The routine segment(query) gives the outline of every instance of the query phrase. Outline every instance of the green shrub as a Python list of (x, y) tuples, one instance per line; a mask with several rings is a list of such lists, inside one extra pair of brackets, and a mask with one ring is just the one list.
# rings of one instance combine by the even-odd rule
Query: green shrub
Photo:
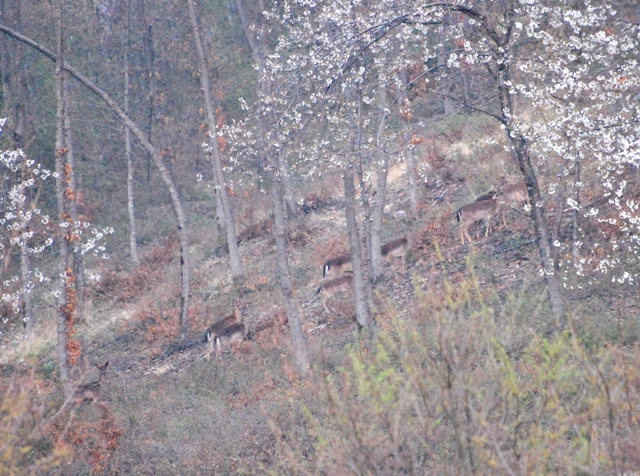
[(305, 453), (295, 441), (278, 437), (281, 466), (275, 471), (284, 474), (618, 474), (640, 468), (640, 349), (607, 345), (587, 351), (572, 331), (563, 331), (547, 339), (503, 317), (509, 313), (495, 311), (506, 304), (483, 291), (473, 279), (445, 287), (445, 292), (423, 294), (412, 320), (395, 319), (392, 327), (352, 347), (348, 365), (335, 374), (324, 373), (312, 386), (323, 404), (310, 406), (324, 411), (306, 410), (314, 451)]

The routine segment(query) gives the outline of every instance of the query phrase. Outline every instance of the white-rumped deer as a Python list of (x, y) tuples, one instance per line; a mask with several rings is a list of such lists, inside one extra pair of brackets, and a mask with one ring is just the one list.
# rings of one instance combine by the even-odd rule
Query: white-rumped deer
[(247, 338), (247, 330), (244, 324), (240, 323), (235, 323), (219, 331), (215, 336), (214, 345), (216, 356), (220, 356), (220, 355), (224, 349), (230, 346), (234, 343), (242, 341)]
[(329, 299), (337, 294), (352, 288), (352, 282), (353, 278), (351, 274), (343, 274), (337, 277), (323, 281), (322, 283), (316, 292), (316, 294), (323, 294), (323, 306), (327, 314), (331, 314), (327, 304)]
[(501, 207), (499, 201), (495, 199), (485, 199), (487, 200), (478, 201), (464, 205), (458, 209), (456, 214), (457, 220), (460, 224), (460, 232), (462, 245), (463, 244), (465, 235), (470, 243), (472, 240), (468, 233), (469, 228), (474, 222), (484, 219), (488, 220), (485, 235), (487, 237), (491, 229), (491, 221), (495, 216), (499, 214)]
[(345, 253), (345, 254), (332, 258), (328, 260), (324, 263), (323, 270), (323, 278), (335, 277), (339, 275), (352, 270), (351, 253)]
[(410, 249), (411, 245), (410, 233), (404, 236), (382, 245), (381, 250), (381, 254), (389, 260), (389, 262), (396, 258), (401, 258), (402, 268), (402, 272), (405, 273), (405, 262), (406, 256)]
[(234, 313), (211, 325), (205, 332), (205, 342), (208, 344), (205, 352), (205, 356), (208, 360), (211, 354), (215, 349), (216, 338), (229, 327), (236, 325), (242, 325), (246, 330), (243, 313), (238, 304), (234, 300)]

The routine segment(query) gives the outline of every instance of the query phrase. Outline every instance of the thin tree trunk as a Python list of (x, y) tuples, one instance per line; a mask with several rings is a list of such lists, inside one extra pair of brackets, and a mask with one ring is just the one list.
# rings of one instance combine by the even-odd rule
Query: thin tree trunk
[(59, 273), (57, 308), (57, 343), (56, 347), (59, 367), (60, 380), (67, 398), (71, 395), (71, 388), (69, 377), (69, 364), (67, 348), (68, 340), (68, 307), (66, 287), (67, 283), (67, 269), (69, 265), (69, 253), (66, 232), (62, 225), (67, 222), (65, 202), (65, 175), (64, 120), (64, 73), (63, 64), (64, 60), (63, 49), (63, 0), (59, 0), (58, 4), (57, 59), (55, 71), (57, 107), (56, 118), (55, 165), (56, 179), (56, 195), (58, 211)]
[(535, 171), (530, 159), (528, 144), (525, 138), (518, 133), (512, 123), (514, 114), (510, 84), (510, 73), (508, 61), (498, 61), (498, 89), (502, 114), (502, 121), (505, 127), (505, 132), (514, 149), (517, 162), (526, 184), (530, 201), (532, 205), (532, 212), (543, 274), (552, 312), (559, 325), (563, 327), (566, 323), (564, 304), (560, 285), (554, 263), (549, 237), (549, 230)]
[(291, 178), (291, 174), (289, 173), (287, 161), (283, 149), (279, 150), (277, 155), (279, 176), (281, 178), (284, 195), (283, 200), (289, 217), (295, 221), (298, 217), (298, 213), (296, 205), (295, 194)]
[[(146, 64), (147, 88), (148, 105), (147, 124), (146, 123), (147, 140), (151, 143), (152, 133), (152, 127), (154, 120), (155, 80), (155, 57), (153, 45), (153, 31), (151, 23), (148, 22), (146, 15), (145, 0), (141, 0), (140, 5), (141, 13), (141, 17), (144, 24), (144, 33), (142, 36), (143, 51)], [(151, 168), (152, 158), (150, 153), (147, 157), (147, 182), (151, 182)]]
[[(137, 267), (140, 263), (137, 247), (137, 237), (135, 217), (134, 196), (133, 183), (134, 185), (134, 165), (132, 157), (131, 138), (129, 128), (125, 127), (125, 154), (127, 165), (127, 205), (129, 220), (129, 235), (130, 253), (133, 264)], [(127, 33), (125, 48), (124, 67), (125, 90), (124, 93), (124, 110), (125, 114), (129, 114), (130, 73), (130, 64), (129, 60), (130, 48), (130, 39), (131, 1), (129, 0), (128, 4)]]
[[(75, 227), (79, 222), (78, 204), (77, 199), (78, 195), (77, 174), (75, 162), (73, 139), (73, 131), (71, 126), (70, 107), (70, 99), (69, 80), (64, 80), (65, 92), (64, 98), (65, 104), (63, 109), (64, 115), (64, 131), (66, 152), (66, 164), (68, 196), (67, 203), (69, 207), (69, 213)], [(76, 318), (81, 319), (84, 315), (84, 303), (85, 285), (82, 256), (80, 248), (72, 244), (72, 266), (75, 280), (74, 285), (76, 292)]]
[[(363, 162), (361, 151), (361, 123), (358, 119), (357, 131), (357, 138), (356, 148), (357, 154), (357, 161), (356, 172), (358, 177), (359, 183), (361, 200), (364, 212), (364, 230), (366, 238), (366, 244), (368, 269), (371, 270), (372, 255), (371, 232), (371, 210), (368, 193), (364, 179)], [(365, 279), (365, 291), (369, 304), (369, 309), (374, 310), (373, 292), (373, 282), (372, 273), (368, 273), (368, 279)]]
[(384, 152), (380, 152), (376, 165), (376, 193), (374, 206), (372, 216), (371, 233), (372, 279), (374, 282), (383, 274), (384, 270), (383, 261), (381, 253), (382, 239), (382, 225), (384, 214), (388, 168), (388, 159)]
[[(450, 96), (455, 84), (452, 80), (447, 82), (443, 82), (440, 86), (443, 90), (446, 90), (446, 94), (444, 94), (444, 101), (443, 105), (444, 109), (444, 114), (449, 115), (455, 112), (455, 107), (454, 102)], [(438, 64), (439, 68), (443, 69), (447, 68), (445, 54), (445, 50), (444, 46), (438, 46)]]
[(400, 79), (401, 85), (404, 89), (399, 99), (400, 116), (405, 121), (405, 128), (403, 132), (403, 145), (405, 150), (407, 165), (407, 175), (408, 191), (412, 212), (413, 214), (417, 213), (418, 203), (418, 195), (416, 169), (416, 165), (413, 147), (411, 143), (412, 137), (411, 130), (409, 101), (407, 96), (406, 89), (409, 83), (408, 72), (405, 67), (400, 73)]
[(360, 328), (370, 327), (371, 323), (368, 306), (368, 302), (365, 290), (365, 285), (360, 241), (357, 224), (355, 208), (355, 204), (354, 167), (352, 161), (343, 166), (343, 177), (345, 193), (345, 214), (350, 245), (353, 271), (354, 294), (356, 314), (356, 319)]
[(376, 193), (372, 216), (371, 233), (370, 241), (371, 245), (370, 256), (371, 254), (371, 279), (374, 283), (384, 272), (381, 251), (382, 241), (381, 243), (382, 229), (386, 192), (386, 188), (388, 169), (388, 158), (383, 149), (381, 134), (383, 129), (386, 116), (386, 92), (381, 79), (378, 86), (379, 129), (377, 142), (376, 177)]
[(298, 372), (303, 376), (307, 376), (309, 372), (309, 359), (306, 341), (303, 334), (299, 314), (299, 306), (293, 296), (291, 283), (290, 272), (288, 261), (288, 252), (286, 242), (286, 224), (283, 206), (282, 186), (277, 177), (274, 177), (272, 184), (272, 204), (275, 218), (274, 235), (276, 243), (278, 267), (279, 268), (280, 288), (284, 303), (287, 316), (294, 356), (297, 364)]
[(213, 105), (210, 86), (210, 81), (201, 37), (195, 10), (194, 0), (187, 0), (199, 65), (201, 86), (203, 92), (206, 112), (214, 172), (217, 184), (217, 188), (221, 200), (226, 222), (227, 241), (229, 250), (230, 265), (233, 278), (237, 285), (237, 280), (242, 277), (242, 269), (238, 247), (235, 221), (226, 187), (222, 165), (221, 153), (217, 139), (216, 126), (217, 120)]
[[(64, 62), (63, 66), (65, 70), (103, 101), (107, 106), (133, 133), (145, 149), (151, 156), (163, 180), (169, 191), (177, 218), (179, 235), (181, 246), (181, 277), (182, 289), (181, 300), (180, 329), (183, 336), (187, 335), (189, 323), (188, 316), (189, 281), (189, 261), (188, 257), (189, 245), (186, 217), (178, 191), (170, 174), (164, 164), (161, 156), (148, 140), (145, 135), (114, 101), (109, 95), (73, 67)], [(51, 60), (56, 61), (56, 55), (36, 42), (1, 24), (0, 31), (1, 31), (37, 50)]]
[[(552, 311), (560, 326), (563, 327), (566, 323), (563, 300), (561, 292), (561, 287), (556, 272), (549, 237), (548, 227), (542, 204), (542, 198), (539, 189), (535, 172), (531, 163), (525, 139), (520, 137), (515, 144), (516, 154), (519, 166), (525, 180), (527, 186), (529, 198), (532, 208), (535, 228), (542, 268)], [(507, 135), (511, 131), (507, 131)]]

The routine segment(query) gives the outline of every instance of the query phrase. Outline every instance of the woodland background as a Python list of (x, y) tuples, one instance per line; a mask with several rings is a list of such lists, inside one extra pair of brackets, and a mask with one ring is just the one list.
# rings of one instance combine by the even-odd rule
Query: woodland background
[[(625, 474), (640, 469), (640, 365), (638, 301), (640, 94), (638, 59), (640, 9), (634, 1), (534, 0), (465, 3), (402, 1), (298, 1), (0, 0), (1, 135), (2, 317), (0, 324), (0, 474)], [(506, 210), (507, 220), (486, 238), (480, 225), (472, 244), (460, 244), (455, 210), (484, 193), (524, 180), (531, 206)], [(241, 304), (252, 336), (211, 360), (205, 359), (204, 329), (232, 312), (234, 302)], [(325, 260), (347, 252), (353, 261), (353, 289), (331, 299), (328, 314), (317, 296)], [(405, 268), (381, 256), (381, 245), (406, 235), (411, 244)]]

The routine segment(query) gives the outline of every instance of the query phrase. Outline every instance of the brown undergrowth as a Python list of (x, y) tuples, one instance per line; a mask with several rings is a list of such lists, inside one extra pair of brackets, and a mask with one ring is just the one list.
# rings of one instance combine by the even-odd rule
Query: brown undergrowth
[(52, 366), (44, 365), (28, 367), (24, 366), (6, 367), (0, 386), (0, 474), (14, 475), (75, 474), (109, 474), (113, 469), (112, 465), (123, 431), (121, 422), (117, 421), (109, 402), (96, 400), (89, 402), (62, 397), (60, 388), (52, 377)]

